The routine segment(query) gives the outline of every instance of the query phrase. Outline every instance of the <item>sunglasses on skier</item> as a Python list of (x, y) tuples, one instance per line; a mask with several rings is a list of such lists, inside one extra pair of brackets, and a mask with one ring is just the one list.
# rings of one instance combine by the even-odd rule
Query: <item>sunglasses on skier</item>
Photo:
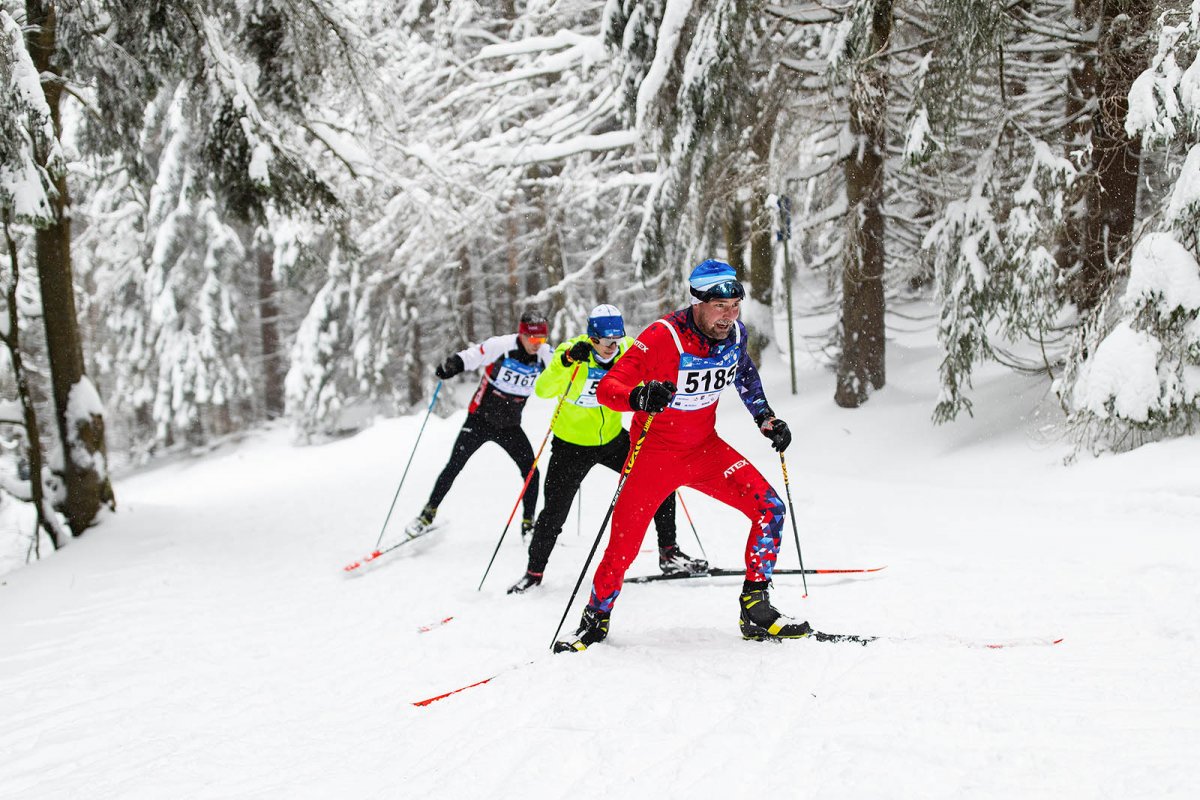
[(606, 348), (610, 348), (615, 346), (619, 343), (620, 339), (619, 337), (589, 337), (593, 345), (602, 346)]
[(739, 281), (730, 279), (714, 285), (702, 291), (690, 287), (690, 293), (702, 302), (708, 302), (715, 299), (741, 299), (745, 297), (744, 287)]

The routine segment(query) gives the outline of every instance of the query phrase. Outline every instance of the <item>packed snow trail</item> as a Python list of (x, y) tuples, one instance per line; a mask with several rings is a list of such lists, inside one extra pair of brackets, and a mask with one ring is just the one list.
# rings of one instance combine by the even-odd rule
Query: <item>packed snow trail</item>
[[(927, 423), (936, 393), (936, 352), (920, 342), (889, 341), (889, 386), (854, 413), (833, 406), (828, 373), (804, 371), (798, 398), (788, 396), (786, 366), (764, 368), (768, 397), (796, 435), (787, 460), (805, 561), (816, 566), (889, 565), (875, 576), (810, 575), (807, 600), (798, 575), (777, 578), (771, 601), (820, 630), (893, 636), (867, 647), (744, 642), (738, 633), (738, 576), (626, 586), (613, 612), (610, 639), (584, 653), (551, 657), (546, 647), (616, 484), (613, 473), (595, 469), (584, 484), (582, 525), (567, 524), (540, 588), (520, 597), (503, 594), (526, 564), (517, 536), (504, 543), (484, 591), (474, 591), (523, 478), (499, 448), (484, 447), (470, 463), (438, 515), (444, 527), (351, 577), (341, 567), (371, 549), (425, 410), (326, 445), (295, 449), (282, 429), (264, 432), (208, 456), (127, 476), (116, 485), (121, 510), (58, 554), (0, 579), (0, 798), (475, 797), (680, 796), (848, 798), (1185, 797), (1200, 779), (1200, 696), (1196, 609), (1200, 607), (1200, 440), (1189, 438), (1063, 467), (1066, 445), (1038, 440), (1044, 381), (983, 370), (976, 376), (976, 418), (937, 428)], [(384, 544), (393, 543), (424, 500), (461, 424), (463, 412), (431, 418)], [(713, 564), (740, 564), (747, 523), (734, 512), (686, 489), (686, 499)], [(781, 488), (775, 456), (733, 397), (722, 402), (717, 428)], [(967, 648), (957, 640), (996, 642), (1043, 636), (1066, 639), (1054, 647)], [(544, 433), (552, 403), (537, 401), (526, 410), (526, 430), (535, 441)], [(487, 684), (423, 708), (412, 702), (495, 675)], [(656, 572), (652, 535), (630, 575)], [(798, 567), (786, 536), (780, 566)]]

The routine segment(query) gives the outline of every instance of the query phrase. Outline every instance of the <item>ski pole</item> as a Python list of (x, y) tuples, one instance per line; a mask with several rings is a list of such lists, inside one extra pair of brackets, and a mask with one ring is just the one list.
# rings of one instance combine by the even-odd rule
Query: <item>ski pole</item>
[(605, 530), (612, 516), (615, 506), (648, 433), (655, 414), (651, 413), (647, 418), (643, 428), (627, 460), (612, 499), (587, 558), (578, 578), (550, 644), (552, 650), (592, 560)]
[(693, 533), (703, 557), (707, 560), (707, 556), (700, 539), (694, 522), (683, 500), (682, 493), (677, 489), (675, 493), (689, 523), (693, 531)]
[(788, 475), (784, 453), (780, 450), (779, 455), (785, 488), (786, 495), (788, 506), (788, 514), (791, 520), (794, 535), (804, 588), (804, 597), (808, 596), (807, 582), (800, 545), (795, 514), (791, 496)]
[(380, 531), (375, 548), (378, 549), (379, 545), (382, 540), (402, 487), (410, 468), (426, 424), (435, 404), (443, 383), (440, 379), (436, 385), (424, 419), (419, 430), (414, 446), (403, 473)]
[(479, 592), (488, 575), (517, 510), (526, 492), (533, 475), (535, 474), (540, 458), (553, 429), (554, 424), (570, 390), (572, 384), (583, 362), (578, 362), (572, 372), (567, 387), (559, 399), (551, 418), (550, 424), (536, 455), (530, 470), (526, 477), (520, 493), (498, 541), (491, 558), (477, 588)]

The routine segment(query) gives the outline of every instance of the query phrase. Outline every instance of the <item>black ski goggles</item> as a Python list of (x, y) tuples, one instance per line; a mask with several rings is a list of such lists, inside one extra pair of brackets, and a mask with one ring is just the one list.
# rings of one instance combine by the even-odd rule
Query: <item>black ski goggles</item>
[(739, 281), (731, 279), (713, 285), (702, 291), (690, 287), (690, 294), (701, 302), (707, 302), (717, 299), (743, 299), (745, 295), (744, 287)]

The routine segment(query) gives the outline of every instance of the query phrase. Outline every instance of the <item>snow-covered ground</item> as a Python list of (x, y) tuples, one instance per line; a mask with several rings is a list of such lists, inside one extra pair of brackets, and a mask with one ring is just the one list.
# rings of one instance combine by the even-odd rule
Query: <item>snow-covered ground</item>
[[(1047, 381), (983, 369), (976, 378), (976, 418), (933, 428), (937, 356), (924, 333), (889, 342), (889, 386), (857, 412), (834, 407), (830, 374), (806, 369), (797, 398), (788, 396), (786, 363), (774, 360), (763, 370), (769, 398), (796, 433), (788, 463), (806, 567), (888, 567), (872, 577), (810, 577), (806, 599), (798, 577), (780, 577), (772, 594), (776, 605), (826, 631), (897, 636), (865, 647), (798, 641), (776, 645), (741, 641), (737, 626), (738, 578), (627, 586), (614, 611), (609, 642), (578, 655), (549, 656), (547, 647), (615, 487), (613, 473), (595, 471), (585, 483), (581, 521), (573, 511), (540, 591), (516, 598), (503, 592), (523, 571), (525, 554), (512, 530), (481, 593), (475, 590), (515, 498), (521, 479), (498, 447), (479, 451), (443, 505), (441, 531), (348, 578), (341, 566), (371, 550), (422, 416), (381, 422), (355, 437), (316, 447), (293, 448), (285, 431), (267, 431), (210, 455), (129, 476), (116, 485), (120, 511), (58, 554), (0, 577), (0, 796), (7, 798), (552, 797), (1059, 798), (1193, 797), (1200, 753), (1200, 441), (1193, 437), (1064, 467), (1067, 446), (1048, 437)], [(447, 419), (431, 417), (385, 544), (420, 507), (462, 421), (462, 410)], [(685, 489), (684, 497), (712, 562), (738, 567), (748, 524), (730, 510)], [(778, 461), (731, 392), (720, 408), (719, 430), (783, 490)], [(536, 447), (547, 426), (552, 403), (534, 400), (525, 426)], [(1062, 636), (1060, 645), (987, 649), (969, 644)], [(423, 708), (412, 702), (492, 676), (497, 679)], [(653, 534), (630, 574), (654, 573)], [(797, 565), (789, 525), (780, 566)], [(691, 553), (698, 549), (682, 514), (680, 542)]]

